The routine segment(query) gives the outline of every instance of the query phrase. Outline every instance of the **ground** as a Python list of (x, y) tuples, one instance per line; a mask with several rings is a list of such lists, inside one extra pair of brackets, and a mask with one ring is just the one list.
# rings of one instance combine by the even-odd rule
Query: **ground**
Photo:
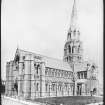
[(86, 96), (75, 96), (61, 97), (46, 98), (42, 98), (36, 99), (32, 101), (30, 100), (18, 99), (18, 96), (17, 98), (13, 98), (4, 96), (2, 96), (2, 105), (86, 105), (91, 103), (95, 103), (97, 104), (90, 104), (93, 105), (104, 105), (102, 104), (98, 104), (98, 103), (103, 102), (103, 98), (101, 97)]
[(103, 102), (103, 98), (101, 97), (87, 96), (70, 96), (66, 97), (59, 97), (47, 98), (43, 98), (35, 99), (34, 101), (45, 103), (47, 103), (51, 105), (61, 105), (59, 104), (68, 105), (84, 105), (92, 103), (97, 103), (95, 102), (99, 103), (97, 102)]

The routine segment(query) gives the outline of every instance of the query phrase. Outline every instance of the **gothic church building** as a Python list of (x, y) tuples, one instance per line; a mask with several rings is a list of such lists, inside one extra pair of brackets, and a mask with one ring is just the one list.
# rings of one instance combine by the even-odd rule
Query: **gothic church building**
[(74, 2), (71, 17), (71, 21), (70, 28), (69, 28), (67, 36), (67, 40), (64, 46), (64, 53), (63, 60), (52, 58), (38, 54), (27, 51), (22, 50), (18, 48), (17, 48), (14, 59), (6, 63), (6, 93), (4, 93), (8, 96), (16, 96), (21, 97), (25, 99), (33, 99), (43, 97), (60, 97), (78, 95), (90, 95), (92, 92), (95, 96), (96, 95), (98, 94), (98, 90), (97, 67), (93, 62), (83, 60), (83, 52), (82, 43), (80, 40), (80, 32), (79, 28), (77, 24), (77, 14), (76, 1), (74, 0)]

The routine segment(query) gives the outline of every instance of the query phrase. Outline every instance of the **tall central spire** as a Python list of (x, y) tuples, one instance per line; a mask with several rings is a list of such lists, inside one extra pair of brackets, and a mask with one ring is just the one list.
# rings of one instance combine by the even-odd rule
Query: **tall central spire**
[(73, 28), (71, 27), (76, 28), (77, 26), (77, 22), (78, 16), (77, 18), (77, 13), (76, 0), (74, 0), (72, 12), (71, 17), (71, 21), (70, 28)]
[(77, 18), (78, 20), (77, 13), (76, 0), (74, 0), (73, 7), (71, 15), (71, 22), (70, 27), (68, 31), (67, 38), (67, 40), (64, 46), (64, 61), (65, 61), (71, 64), (72, 63), (77, 62), (81, 62), (82, 60), (82, 53), (83, 51), (82, 46), (82, 42), (80, 40), (80, 35), (79, 26), (77, 22), (78, 21)]

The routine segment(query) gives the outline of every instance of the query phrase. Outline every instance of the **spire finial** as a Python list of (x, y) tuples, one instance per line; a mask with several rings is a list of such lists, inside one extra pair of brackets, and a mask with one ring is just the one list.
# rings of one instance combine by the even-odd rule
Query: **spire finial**
[(72, 12), (71, 17), (71, 23), (70, 27), (76, 27), (77, 23), (77, 9), (76, 4), (76, 0), (74, 0)]

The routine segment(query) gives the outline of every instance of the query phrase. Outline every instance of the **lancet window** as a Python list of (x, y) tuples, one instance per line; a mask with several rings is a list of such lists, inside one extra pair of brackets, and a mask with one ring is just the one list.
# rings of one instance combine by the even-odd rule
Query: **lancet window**
[(67, 56), (67, 60), (68, 62), (68, 58)]
[(60, 76), (60, 71), (58, 69), (58, 76)]
[(25, 68), (25, 64), (23, 62), (23, 70)]
[(70, 79), (71, 77), (71, 73), (70, 71), (68, 75), (69, 77)]
[(48, 68), (46, 68), (45, 71), (45, 75), (48, 75)]
[(39, 83), (37, 83), (36, 87), (36, 91), (40, 90), (39, 89)]
[(51, 69), (52, 75), (53, 77), (54, 75), (54, 69)]
[(62, 70), (61, 74), (62, 78), (64, 74), (63, 75), (63, 70)]
[(67, 90), (67, 83), (65, 83), (65, 90)]
[(84, 72), (84, 78), (87, 79), (87, 72)]
[(48, 74), (51, 75), (51, 69), (49, 67), (48, 72)]
[(62, 85), (60, 83), (58, 86), (58, 90), (61, 91), (62, 89)]
[(72, 46), (72, 53), (74, 53), (74, 46)]
[(71, 52), (71, 46), (69, 44), (68, 48), (70, 54)]
[(78, 79), (80, 79), (80, 73), (78, 71), (78, 75), (77, 73), (78, 76)]
[(55, 76), (57, 76), (57, 70), (55, 70)]
[(78, 47), (78, 53), (80, 53), (80, 44)]
[(38, 75), (39, 71), (40, 65), (38, 64), (36, 68), (37, 68), (36, 74), (37, 73)]
[(81, 79), (83, 79), (83, 72), (81, 72)]
[(46, 85), (46, 93), (48, 90), (48, 84), (46, 83), (45, 87)]
[(55, 84), (53, 82), (52, 87), (52, 91), (55, 91)]

